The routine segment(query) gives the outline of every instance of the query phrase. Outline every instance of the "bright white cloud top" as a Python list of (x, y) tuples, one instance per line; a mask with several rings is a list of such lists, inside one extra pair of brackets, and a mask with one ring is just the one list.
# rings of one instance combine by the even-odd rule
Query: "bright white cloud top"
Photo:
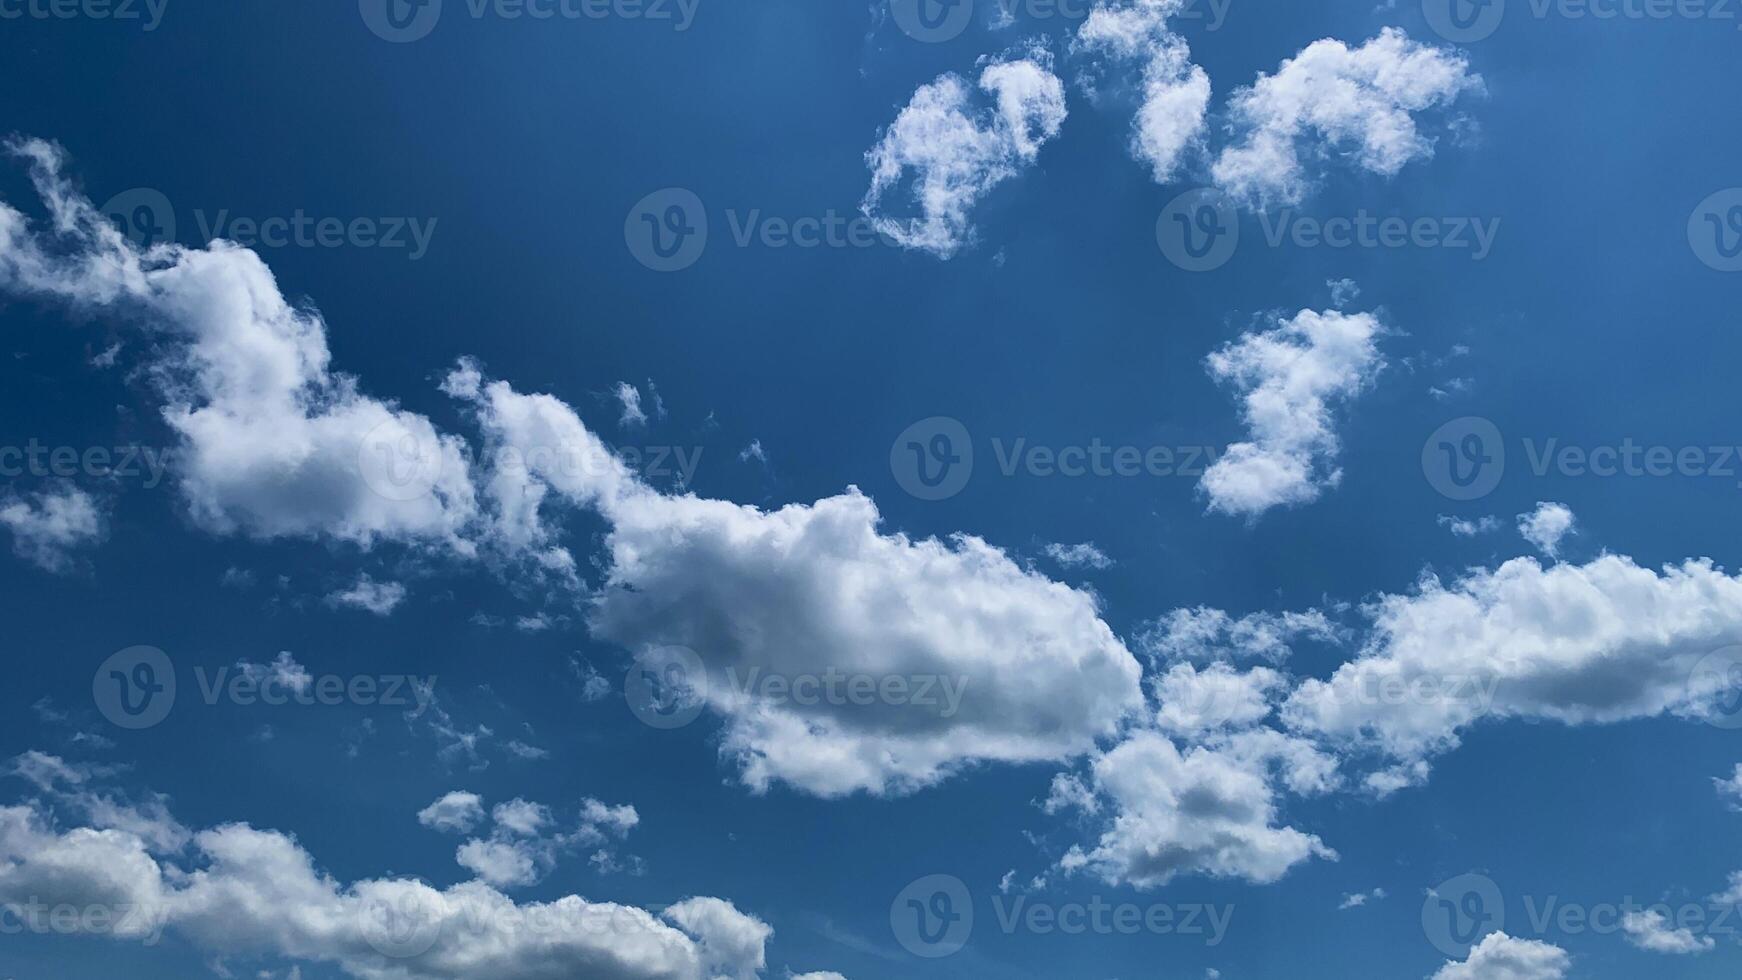
[(1445, 964), (1430, 980), (1563, 980), (1567, 977), (1571, 961), (1565, 950), (1544, 942), (1512, 938), (1504, 933), (1496, 932), (1490, 934), (1474, 947), (1464, 961)]
[(1188, 43), (1168, 27), (1168, 20), (1184, 11), (1188, 0), (1134, 0), (1127, 2), (1096, 4), (1071, 41), (1071, 53), (1087, 61), (1083, 82), (1096, 99), (1106, 98), (1129, 87), (1122, 74), (1133, 65), (1141, 66), (1139, 105), (1133, 122), (1130, 147), (1133, 157), (1148, 164), (1156, 183), (1168, 184), (1176, 177), (1189, 151), (1201, 147), (1206, 128), (1206, 116), (1211, 95), (1210, 79), (1204, 69), (1192, 63)]

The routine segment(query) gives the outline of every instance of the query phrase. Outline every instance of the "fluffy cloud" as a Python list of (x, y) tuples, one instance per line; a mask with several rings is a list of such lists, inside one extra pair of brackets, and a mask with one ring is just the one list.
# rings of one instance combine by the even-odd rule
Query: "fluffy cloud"
[(1432, 157), (1434, 141), (1420, 132), (1414, 114), (1451, 104), (1463, 93), (1481, 90), (1482, 82), (1457, 51), (1420, 45), (1398, 30), (1389, 28), (1356, 49), (1334, 39), (1318, 40), (1281, 65), (1274, 75), (1261, 75), (1253, 86), (1237, 90), (1229, 100), (1235, 143), (1222, 151), (1211, 169), (1217, 184), (1238, 198), (1267, 205), (1298, 203), (1310, 180), (1302, 156), (1316, 159), (1340, 152), (1368, 171), (1390, 177), (1412, 160)]
[[(966, 81), (952, 72), (920, 87), (866, 156), (873, 180), (860, 208), (879, 231), (902, 245), (948, 258), (973, 238), (969, 214), (976, 202), (997, 185), (1035, 162), (1040, 146), (1057, 134), (1067, 114), (1062, 83), (1050, 70), (1050, 58), (1038, 51), (1026, 59), (988, 62), (979, 75), (979, 88), (991, 105), (978, 105)], [(898, 220), (884, 215), (884, 196), (904, 185), (920, 214), (915, 220)]]
[(329, 594), (327, 600), (331, 605), (360, 609), (379, 616), (387, 616), (406, 598), (407, 590), (403, 584), (395, 582), (377, 582), (365, 573), (349, 588)]
[(125, 239), (64, 177), (62, 153), (50, 143), (28, 139), (8, 146), (29, 162), (33, 182), (50, 215), (47, 230), (35, 231), (22, 213), (0, 202), (0, 291), (62, 302), (77, 310), (108, 313), (140, 327), (158, 351), (148, 373), (164, 403), (163, 419), (181, 437), (179, 484), (194, 517), (209, 528), (263, 537), (329, 537), (366, 546), (380, 540), (412, 541), (471, 551), (461, 532), (477, 513), (461, 442), (438, 434), (427, 419), (361, 393), (356, 379), (332, 371), (324, 324), (318, 312), (289, 304), (265, 264), (253, 252), (221, 240), (199, 250), (163, 243), (142, 252)]
[(1263, 720), (1271, 712), (1270, 695), (1286, 685), (1286, 679), (1276, 671), (1259, 666), (1241, 673), (1225, 663), (1213, 663), (1201, 670), (1190, 663), (1178, 663), (1153, 681), (1155, 699), (1160, 706), (1156, 724), (1163, 732), (1182, 737), (1200, 736), (1222, 728), (1248, 728)]
[[(819, 795), (902, 792), (925, 786), (972, 762), (1062, 760), (1087, 752), (1142, 702), (1137, 661), (1102, 621), (1094, 597), (1023, 568), (1002, 551), (970, 535), (943, 541), (882, 533), (876, 505), (856, 489), (816, 502), (767, 511), (724, 501), (664, 494), (644, 484), (607, 453), (568, 406), (549, 396), (520, 394), (502, 381), (486, 382), (468, 365), (447, 388), (468, 394), (493, 447), (555, 446), (559, 453), (492, 452), (492, 458), (525, 461), (487, 475), (487, 492), (524, 505), (513, 514), (529, 540), (546, 536), (542, 504), (558, 499), (596, 510), (609, 522), (607, 577), (587, 613), (594, 634), (638, 652), (679, 646), (695, 652), (706, 676), (693, 679), (710, 708), (727, 720), (722, 751), (739, 765), (745, 782), (759, 791), (778, 780)], [(844, 703), (838, 699), (771, 698), (744, 686), (750, 676), (821, 677), (824, 673), (931, 685), (931, 703)], [(609, 461), (589, 469), (554, 465), (567, 455)], [(936, 697), (946, 684), (964, 693), (958, 705)]]
[(1535, 510), (1518, 516), (1518, 527), (1521, 535), (1546, 557), (1558, 558), (1561, 539), (1574, 531), (1575, 519), (1571, 510), (1564, 504), (1552, 502), (1539, 502)]
[(1731, 808), (1742, 812), (1742, 764), (1738, 764), (1732, 774), (1726, 778), (1713, 778), (1719, 797), (1728, 801)]
[(421, 825), (443, 832), (468, 833), (485, 818), (481, 798), (476, 794), (463, 791), (451, 791), (440, 798), (418, 813), (417, 818)]
[(1503, 933), (1497, 932), (1490, 934), (1474, 947), (1463, 962), (1446, 963), (1430, 980), (1564, 980), (1570, 965), (1569, 955), (1559, 948), (1543, 942), (1515, 939)]
[(1673, 713), (1707, 717), (1731, 680), (1727, 669), (1696, 670), (1708, 655), (1742, 641), (1742, 581), (1705, 561), (1689, 561), (1653, 572), (1624, 556), (1606, 555), (1583, 565), (1557, 564), (1545, 568), (1531, 558), (1512, 559), (1495, 569), (1477, 569), (1448, 585), (1428, 576), (1410, 594), (1382, 595), (1368, 608), (1374, 625), (1359, 657), (1339, 667), (1327, 680), (1306, 680), (1287, 701), (1282, 714), (1296, 730), (1372, 747), (1400, 760), (1417, 761), (1458, 744), (1458, 731), (1484, 717), (1549, 719), (1569, 724), (1606, 723)]
[[(1315, 856), (1332, 859), (1337, 856), (1316, 837), (1288, 827), (1276, 827), (1277, 805), (1260, 757), (1200, 747), (1181, 753), (1170, 739), (1153, 732), (1139, 732), (1097, 759), (1091, 767), (1092, 793), (1113, 816), (1092, 849), (1073, 848), (1060, 863), (1067, 872), (1085, 868), (1110, 884), (1127, 884), (1139, 888), (1159, 887), (1181, 874), (1235, 877), (1258, 883), (1276, 882), (1292, 867)], [(1066, 796), (1086, 792), (1082, 784), (1067, 778), (1061, 784)]]
[(1088, 59), (1084, 83), (1098, 99), (1108, 93), (1108, 82), (1121, 68), (1134, 63), (1142, 65), (1140, 103), (1132, 126), (1131, 151), (1135, 158), (1148, 164), (1157, 183), (1168, 183), (1174, 178), (1186, 153), (1202, 144), (1211, 89), (1208, 73), (1192, 62), (1187, 42), (1167, 27), (1167, 20), (1184, 10), (1188, 0), (1119, 0), (1095, 5), (1078, 30), (1071, 44), (1073, 54)]
[(1110, 568), (1115, 562), (1091, 542), (1068, 545), (1057, 543), (1048, 543), (1043, 550), (1048, 557), (1060, 565), (1069, 568), (1087, 567), (1102, 570)]
[(590, 901), (571, 895), (550, 902), (519, 904), (479, 881), (437, 890), (413, 879), (367, 879), (344, 885), (316, 869), (313, 858), (288, 836), (232, 823), (195, 834), (194, 859), (186, 868), (169, 863), (138, 836), (124, 831), (81, 827), (59, 832), (46, 814), (27, 806), (0, 807), (0, 902), (106, 908), (113, 914), (95, 928), (117, 940), (151, 940), (168, 928), (213, 955), (263, 955), (330, 964), (361, 980), (455, 980), (481, 976), (517, 980), (583, 975), (608, 980), (702, 980), (755, 977), (762, 969), (770, 927), (717, 898), (692, 898), (672, 905), (660, 916), (630, 906)]
[(1369, 385), (1385, 363), (1375, 343), (1383, 328), (1374, 315), (1304, 311), (1266, 331), (1247, 334), (1208, 357), (1211, 376), (1232, 388), (1241, 397), (1243, 417), (1250, 434), (1249, 441), (1234, 443), (1204, 474), (1199, 483), (1213, 511), (1255, 518), (1272, 507), (1308, 503), (1342, 479), (1334, 463), (1341, 447), (1332, 424), (1332, 403), (1351, 399)]
[(1689, 928), (1676, 928), (1660, 910), (1647, 909), (1629, 912), (1624, 916), (1621, 925), (1629, 943), (1641, 949), (1653, 952), (1676, 955), (1686, 955), (1707, 952), (1714, 948), (1715, 940), (1709, 936), (1696, 936)]
[(73, 551), (100, 542), (104, 534), (103, 520), (95, 500), (85, 492), (69, 485), (26, 497), (11, 495), (0, 497), (0, 524), (12, 534), (14, 551), (21, 557), (51, 572), (66, 572), (74, 567)]
[(1338, 642), (1342, 631), (1320, 611), (1271, 613), (1259, 612), (1235, 618), (1223, 610), (1202, 606), (1173, 610), (1145, 626), (1136, 641), (1143, 652), (1164, 661), (1258, 658), (1280, 663), (1291, 654), (1290, 644), (1303, 639), (1327, 643)]

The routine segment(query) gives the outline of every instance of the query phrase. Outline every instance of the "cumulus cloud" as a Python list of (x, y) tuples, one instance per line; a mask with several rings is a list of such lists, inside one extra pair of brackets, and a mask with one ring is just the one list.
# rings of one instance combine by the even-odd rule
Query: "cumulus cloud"
[(1284, 704), (1283, 715), (1296, 730), (1378, 750), (1404, 762), (1417, 762), (1458, 745), (1460, 730), (1484, 718), (1534, 718), (1573, 724), (1606, 723), (1669, 714), (1708, 717), (1734, 682), (1727, 669), (1697, 670), (1708, 655), (1742, 641), (1742, 581), (1702, 559), (1652, 571), (1624, 556), (1606, 555), (1587, 563), (1543, 566), (1531, 558), (1515, 558), (1494, 569), (1476, 569), (1449, 584), (1428, 575), (1408, 594), (1382, 594), (1367, 608), (1374, 624), (1359, 656), (1338, 668), (1327, 680), (1307, 679)]
[(104, 523), (98, 505), (91, 495), (70, 484), (29, 496), (8, 495), (0, 496), (0, 522), (12, 535), (14, 553), (50, 572), (63, 573), (71, 570), (75, 564), (73, 554), (76, 550), (98, 544), (104, 536)]
[(1329, 38), (1314, 42), (1280, 66), (1274, 75), (1261, 75), (1253, 86), (1239, 89), (1229, 99), (1234, 142), (1222, 151), (1211, 168), (1216, 183), (1239, 199), (1263, 205), (1299, 203), (1311, 181), (1306, 162), (1341, 155), (1367, 171), (1391, 177), (1413, 160), (1431, 158), (1435, 140), (1421, 132), (1416, 116), (1428, 110), (1449, 106), (1462, 94), (1481, 90), (1482, 82), (1456, 50), (1419, 44), (1397, 29), (1389, 28), (1357, 48)]
[(1687, 955), (1707, 952), (1714, 948), (1715, 940), (1709, 936), (1696, 936), (1690, 928), (1674, 926), (1661, 910), (1645, 909), (1626, 913), (1623, 917), (1621, 927), (1630, 944), (1647, 951), (1675, 955)]
[(1316, 500), (1325, 489), (1339, 484), (1342, 474), (1335, 464), (1341, 446), (1333, 425), (1333, 405), (1353, 398), (1370, 384), (1385, 364), (1375, 342), (1383, 329), (1374, 314), (1304, 310), (1267, 331), (1247, 334), (1208, 357), (1209, 374), (1238, 393), (1250, 439), (1230, 445), (1225, 454), (1206, 470), (1199, 483), (1212, 511), (1255, 518), (1272, 507), (1298, 505)]
[(1440, 526), (1446, 527), (1455, 537), (1471, 537), (1495, 531), (1500, 527), (1500, 520), (1492, 516), (1484, 516), (1474, 520), (1457, 518), (1447, 515), (1440, 515), (1437, 520)]
[(1184, 11), (1188, 0), (1120, 0), (1096, 4), (1074, 35), (1071, 52), (1086, 61), (1082, 84), (1099, 100), (1124, 87), (1121, 70), (1133, 64), (1142, 65), (1139, 104), (1133, 123), (1130, 145), (1132, 156), (1148, 165), (1157, 184), (1173, 181), (1187, 153), (1202, 146), (1211, 91), (1210, 79), (1204, 69), (1192, 63), (1188, 43), (1168, 27), (1168, 19)]
[[(877, 230), (907, 248), (921, 249), (947, 259), (972, 239), (971, 208), (994, 187), (1036, 161), (1040, 147), (1058, 133), (1067, 113), (1062, 83), (1051, 71), (1050, 57), (1039, 51), (1019, 60), (991, 60), (980, 70), (978, 99), (965, 80), (950, 72), (920, 87), (866, 156), (873, 178), (860, 208)], [(885, 197), (903, 187), (919, 215), (907, 221), (885, 214)]]
[(1226, 663), (1212, 663), (1200, 671), (1192, 662), (1178, 663), (1153, 680), (1154, 696), (1158, 704), (1157, 725), (1163, 732), (1182, 737), (1196, 737), (1223, 728), (1248, 728), (1263, 720), (1271, 711), (1271, 695), (1286, 686), (1287, 680), (1278, 672), (1264, 667), (1255, 667), (1241, 673)]
[(1570, 958), (1564, 950), (1544, 942), (1516, 939), (1500, 932), (1493, 932), (1473, 947), (1465, 961), (1446, 963), (1430, 980), (1564, 980), (1570, 967)]
[[(564, 501), (597, 510), (611, 526), (605, 542), (610, 561), (603, 587), (590, 603), (587, 620), (596, 636), (640, 653), (678, 646), (695, 652), (705, 673), (699, 684), (708, 706), (727, 721), (722, 748), (754, 790), (781, 781), (819, 795), (904, 792), (931, 784), (972, 762), (1063, 760), (1088, 751), (1142, 701), (1137, 661), (1101, 619), (1094, 597), (1023, 568), (1002, 551), (973, 536), (920, 540), (881, 531), (877, 507), (854, 487), (837, 497), (772, 510), (656, 491), (618, 463), (578, 472), (529, 455), (513, 472), (491, 474), (485, 486), (524, 502)], [(594, 455), (599, 442), (567, 405), (549, 396), (519, 394), (503, 381), (468, 383), (479, 421), (494, 446), (552, 445)], [(764, 697), (744, 683), (753, 676), (820, 677), (825, 674), (904, 679), (911, 696), (898, 703)], [(518, 514), (533, 538), (542, 533), (543, 511), (531, 505)], [(964, 696), (954, 705), (938, 695), (951, 684)], [(921, 683), (933, 692), (927, 701), (916, 695)]]
[(231, 823), (194, 834), (188, 863), (177, 864), (128, 831), (87, 827), (57, 830), (49, 815), (32, 806), (0, 806), (0, 902), (110, 908), (114, 915), (99, 930), (115, 940), (154, 941), (162, 931), (172, 931), (210, 955), (266, 955), (331, 965), (360, 980), (457, 980), (484, 975), (505, 980), (542, 980), (558, 976), (584, 976), (612, 980), (706, 980), (756, 977), (765, 965), (764, 946), (773, 930), (720, 898), (696, 897), (677, 902), (658, 916), (640, 908), (567, 896), (548, 902), (521, 904), (479, 881), (438, 890), (411, 878), (360, 880), (347, 885), (318, 870), (312, 856), (287, 835)]
[(464, 791), (450, 791), (417, 814), (418, 822), (424, 826), (443, 832), (468, 833), (484, 819), (482, 800), (477, 794)]
[(328, 594), (327, 601), (332, 605), (363, 610), (379, 616), (388, 616), (406, 598), (408, 591), (403, 584), (395, 582), (377, 582), (365, 573), (351, 587)]
[(1127, 884), (1142, 889), (1162, 886), (1183, 873), (1238, 878), (1261, 884), (1277, 881), (1292, 867), (1313, 857), (1335, 859), (1336, 854), (1317, 837), (1277, 824), (1278, 808), (1260, 756), (1196, 746), (1182, 753), (1168, 737), (1142, 730), (1095, 760), (1091, 767), (1092, 790), (1073, 780), (1064, 781), (1064, 791), (1092, 792), (1113, 817), (1091, 849), (1072, 847), (1060, 864), (1066, 872), (1086, 869), (1110, 884)]
[(1518, 515), (1518, 527), (1521, 535), (1535, 548), (1549, 558), (1558, 558), (1561, 540), (1570, 533), (1574, 533), (1575, 519), (1571, 510), (1564, 504), (1553, 502), (1539, 502), (1533, 512)]
[(1091, 542), (1067, 545), (1060, 543), (1050, 543), (1045, 546), (1044, 553), (1055, 562), (1062, 566), (1070, 568), (1086, 567), (1102, 570), (1109, 568), (1114, 564), (1113, 560)]
[[(22, 213), (0, 201), (0, 291), (62, 303), (81, 312), (102, 312), (138, 326), (156, 352), (147, 372), (163, 404), (163, 419), (183, 442), (176, 457), (181, 490), (195, 519), (211, 529), (262, 537), (327, 537), (367, 546), (385, 539), (471, 550), (461, 533), (477, 514), (466, 461), (458, 438), (440, 435), (426, 418), (362, 393), (356, 379), (333, 371), (324, 322), (317, 311), (288, 303), (267, 266), (251, 251), (221, 240), (199, 249), (165, 243), (142, 251), (131, 244), (64, 176), (60, 148), (38, 139), (8, 143), (10, 152), (27, 160), (35, 187), (48, 210), (47, 228), (35, 229)], [(418, 492), (398, 492), (409, 482)]]
[(1251, 613), (1236, 619), (1223, 610), (1201, 606), (1174, 610), (1145, 625), (1136, 642), (1144, 653), (1166, 662), (1187, 659), (1198, 661), (1255, 658), (1280, 663), (1291, 655), (1291, 645), (1301, 640), (1335, 644), (1343, 632), (1319, 610)]
[(1728, 801), (1731, 808), (1742, 813), (1742, 764), (1738, 764), (1731, 775), (1725, 778), (1713, 778), (1719, 797)]

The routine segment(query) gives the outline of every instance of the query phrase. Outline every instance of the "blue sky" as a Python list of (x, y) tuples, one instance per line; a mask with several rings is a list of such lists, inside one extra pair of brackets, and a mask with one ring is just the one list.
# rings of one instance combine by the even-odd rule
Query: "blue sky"
[(1733, 524), (1742, 442), (1727, 421), (1742, 229), (1741, 139), (1724, 107), (1742, 22), (1727, 5), (1511, 0), (1373, 4), (891, 2), (183, 4), (0, 1), (0, 350), (0, 575), (11, 677), (0, 697), (0, 977), (506, 977), (1164, 977), (1720, 978), (1742, 963), (1741, 583)]

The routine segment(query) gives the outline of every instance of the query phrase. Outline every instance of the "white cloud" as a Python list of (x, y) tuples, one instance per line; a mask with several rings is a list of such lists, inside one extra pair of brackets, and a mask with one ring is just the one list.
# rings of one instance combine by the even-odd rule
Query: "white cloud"
[(1054, 561), (1062, 566), (1071, 568), (1086, 567), (1102, 570), (1111, 567), (1115, 562), (1091, 542), (1068, 545), (1057, 543), (1050, 543), (1045, 546), (1044, 553)]
[(1427, 576), (1407, 595), (1382, 594), (1368, 609), (1374, 627), (1358, 658), (1339, 667), (1328, 680), (1306, 680), (1284, 706), (1283, 715), (1297, 730), (1376, 748), (1402, 761), (1416, 761), (1458, 745), (1459, 731), (1485, 717), (1549, 719), (1569, 724), (1604, 723), (1675, 713), (1700, 718), (1712, 712), (1729, 674), (1719, 670), (1708, 678), (1694, 668), (1711, 653), (1742, 641), (1742, 582), (1701, 559), (1652, 571), (1623, 556), (1605, 555), (1584, 565), (1560, 564), (1544, 567), (1532, 558), (1513, 559), (1492, 570), (1476, 569), (1449, 585)]
[(1715, 940), (1709, 936), (1696, 936), (1689, 928), (1673, 926), (1663, 912), (1653, 909), (1627, 912), (1623, 917), (1621, 925), (1629, 943), (1646, 951), (1675, 955), (1686, 955), (1707, 952), (1714, 948)]
[[(860, 208), (878, 231), (906, 247), (925, 250), (947, 259), (974, 237), (969, 214), (976, 203), (994, 187), (1035, 162), (1040, 146), (1057, 134), (1067, 113), (1062, 83), (1050, 70), (1050, 59), (1041, 51), (1021, 60), (988, 62), (980, 73), (979, 88), (992, 104), (978, 106), (966, 82), (952, 72), (920, 87), (866, 156), (873, 178)], [(884, 196), (905, 185), (920, 216), (913, 220), (898, 220), (884, 214)]]
[(1547, 557), (1558, 558), (1560, 543), (1565, 536), (1574, 532), (1575, 520), (1573, 513), (1566, 505), (1554, 502), (1539, 502), (1533, 512), (1518, 515), (1518, 527), (1521, 535), (1539, 551)]
[(361, 609), (379, 616), (388, 616), (407, 597), (407, 589), (403, 584), (395, 582), (377, 582), (365, 573), (349, 588), (328, 594), (327, 601), (333, 605)]
[(1432, 980), (1564, 980), (1570, 965), (1569, 955), (1559, 948), (1544, 942), (1516, 939), (1500, 932), (1490, 934), (1473, 947), (1465, 961), (1448, 963), (1433, 975)]
[[(818, 795), (904, 792), (928, 785), (973, 762), (1064, 760), (1088, 751), (1142, 703), (1137, 661), (1100, 618), (1095, 597), (1022, 568), (999, 549), (968, 535), (943, 541), (883, 533), (874, 503), (853, 487), (841, 496), (769, 510), (653, 490), (619, 464), (578, 471), (549, 465), (528, 454), (528, 465), (491, 476), (486, 486), (521, 500), (544, 501), (548, 494), (599, 511), (608, 522), (609, 571), (587, 614), (595, 635), (635, 651), (674, 646), (692, 649), (705, 665), (707, 705), (727, 720), (722, 749), (754, 790), (781, 781)], [(829, 671), (875, 678), (898, 677), (956, 684), (965, 695), (954, 710), (940, 701), (873, 705), (776, 701), (743, 692), (731, 675), (819, 676)], [(589, 454), (598, 441), (566, 404), (548, 396), (519, 394), (502, 381), (471, 386), (480, 422), (495, 446), (547, 445)], [(542, 512), (533, 506), (519, 513), (532, 538), (542, 534)]]
[(1339, 910), (1346, 910), (1364, 906), (1371, 900), (1379, 900), (1387, 897), (1384, 888), (1376, 888), (1369, 892), (1360, 892), (1344, 895), (1339, 905)]
[(1725, 891), (1712, 895), (1709, 901), (1717, 905), (1742, 905), (1742, 870), (1730, 873), (1728, 880), (1728, 885)]
[(1317, 838), (1292, 828), (1274, 826), (1278, 808), (1261, 761), (1199, 746), (1182, 754), (1170, 740), (1154, 732), (1139, 732), (1094, 761), (1091, 771), (1095, 794), (1105, 799), (1113, 818), (1092, 849), (1072, 848), (1060, 863), (1066, 872), (1085, 868), (1110, 884), (1127, 884), (1141, 889), (1162, 886), (1181, 873), (1240, 878), (1262, 884), (1276, 881), (1295, 865), (1316, 856), (1331, 859), (1337, 855)]
[(1111, 3), (1097, 3), (1079, 28), (1070, 46), (1073, 54), (1091, 59), (1083, 83), (1097, 99), (1106, 95), (1108, 80), (1133, 61), (1143, 64), (1140, 103), (1132, 126), (1131, 151), (1135, 158), (1148, 164), (1157, 184), (1173, 181), (1187, 153), (1202, 146), (1211, 87), (1207, 73), (1192, 62), (1189, 47), (1183, 38), (1167, 28), (1167, 20), (1184, 10), (1187, 0), (1117, 0)]
[[(20, 212), (0, 202), (0, 291), (63, 301), (75, 310), (104, 312), (143, 326), (155, 352), (146, 372), (163, 402), (163, 419), (182, 439), (177, 458), (181, 490), (195, 519), (211, 529), (262, 537), (329, 537), (366, 546), (380, 540), (412, 541), (470, 552), (462, 532), (477, 514), (460, 440), (439, 435), (427, 419), (361, 393), (356, 379), (332, 371), (324, 321), (313, 308), (296, 308), (285, 299), (271, 273), (254, 252), (220, 240), (201, 250), (163, 243), (141, 253), (62, 175), (62, 153), (50, 143), (26, 139), (8, 147), (29, 162), (34, 185), (50, 211), (52, 229), (36, 233)], [(393, 480), (400, 476), (431, 485), (428, 493), (399, 494)]]
[(1742, 812), (1742, 764), (1738, 764), (1732, 774), (1726, 778), (1713, 778), (1719, 797), (1726, 799), (1732, 809)]
[(1420, 45), (1395, 28), (1387, 28), (1357, 49), (1331, 38), (1313, 42), (1293, 58), (1284, 61), (1274, 75), (1260, 75), (1254, 86), (1238, 89), (1229, 99), (1235, 143), (1222, 151), (1212, 169), (1216, 183), (1240, 199), (1264, 205), (1299, 203), (1311, 180), (1301, 156), (1316, 160), (1335, 153), (1345, 155), (1364, 170), (1390, 177), (1412, 160), (1431, 158), (1435, 142), (1421, 133), (1414, 114), (1452, 104), (1462, 93), (1482, 90), (1481, 78), (1470, 71), (1466, 59), (1454, 50)]
[(443, 832), (468, 833), (485, 818), (481, 798), (476, 794), (464, 791), (450, 791), (417, 814), (418, 822), (424, 826)]
[(1335, 644), (1341, 637), (1341, 630), (1319, 610), (1275, 613), (1259, 612), (1235, 618), (1223, 610), (1200, 606), (1175, 609), (1145, 626), (1136, 643), (1143, 652), (1165, 661), (1259, 658), (1278, 663), (1291, 656), (1290, 644), (1302, 639)]
[(236, 665), (237, 672), (251, 684), (261, 688), (280, 688), (295, 694), (305, 693), (313, 683), (313, 675), (295, 659), (289, 651), (281, 651), (270, 664), (263, 665), (239, 660)]
[(1254, 667), (1242, 673), (1224, 663), (1213, 663), (1201, 670), (1188, 661), (1175, 665), (1152, 681), (1155, 700), (1159, 705), (1156, 724), (1163, 732), (1180, 737), (1197, 737), (1222, 728), (1247, 728), (1263, 720), (1271, 712), (1270, 695), (1286, 686), (1286, 679), (1276, 671), (1263, 667)]
[[(0, 522), (12, 535), (14, 553), (50, 572), (68, 572), (74, 567), (73, 551), (99, 543), (104, 535), (103, 521), (95, 500), (86, 492), (69, 485), (25, 497), (10, 495), (0, 496)], [(3, 230), (4, 213), (0, 213), (0, 230)]]
[(461, 844), (456, 852), (456, 861), (463, 867), (471, 871), (482, 881), (494, 887), (503, 889), (534, 884), (549, 870), (547, 853), (535, 843), (522, 840), (492, 838), (487, 840), (473, 839)]
[(620, 382), (614, 390), (623, 410), (618, 423), (625, 428), (644, 427), (649, 419), (641, 407), (641, 394), (637, 388), (627, 382)]
[(1495, 531), (1500, 527), (1499, 519), (1492, 516), (1484, 516), (1474, 520), (1456, 518), (1446, 515), (1440, 515), (1437, 520), (1440, 526), (1446, 527), (1455, 537), (1471, 537)]
[(1383, 328), (1374, 315), (1304, 311), (1265, 332), (1249, 333), (1208, 357), (1210, 374), (1239, 394), (1250, 441), (1234, 443), (1202, 476), (1199, 487), (1209, 498), (1211, 511), (1254, 517), (1273, 507), (1308, 503), (1341, 480), (1341, 470), (1334, 465), (1341, 446), (1333, 427), (1332, 404), (1351, 399), (1369, 385), (1385, 363), (1375, 343)]

